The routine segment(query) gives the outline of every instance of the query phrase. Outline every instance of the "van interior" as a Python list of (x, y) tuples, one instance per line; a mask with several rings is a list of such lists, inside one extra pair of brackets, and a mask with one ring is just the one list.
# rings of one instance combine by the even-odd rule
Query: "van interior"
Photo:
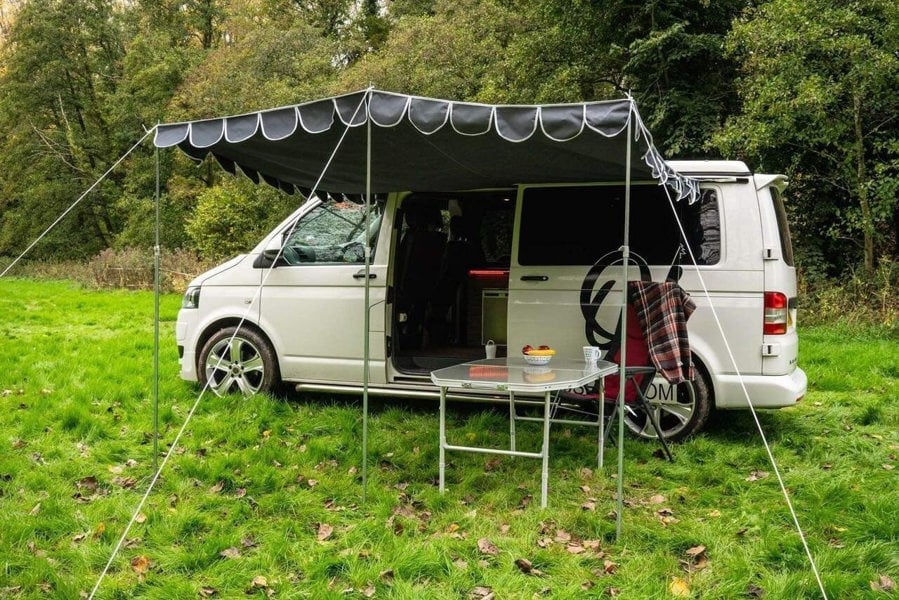
[(498, 358), (506, 355), (506, 318), (516, 190), (455, 193), (413, 193), (403, 199), (396, 221), (398, 233), (394, 262), (391, 352), (395, 367), (403, 373), (418, 374), (453, 364), (484, 357), (486, 344), (490, 339), (496, 344)]

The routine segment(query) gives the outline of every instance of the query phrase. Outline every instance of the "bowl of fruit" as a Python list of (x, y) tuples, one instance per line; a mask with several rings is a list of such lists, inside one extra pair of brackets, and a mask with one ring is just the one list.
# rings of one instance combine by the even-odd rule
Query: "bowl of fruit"
[(547, 365), (555, 354), (556, 352), (551, 347), (544, 345), (536, 347), (529, 345), (525, 345), (522, 349), (523, 356), (526, 363), (533, 366), (540, 366)]

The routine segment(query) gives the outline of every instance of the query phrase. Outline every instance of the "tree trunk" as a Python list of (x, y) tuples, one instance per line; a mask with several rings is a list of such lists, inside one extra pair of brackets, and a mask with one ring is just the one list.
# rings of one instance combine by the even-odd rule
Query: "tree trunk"
[(857, 174), (856, 187), (862, 215), (862, 224), (864, 247), (864, 268), (866, 277), (870, 278), (873, 274), (874, 262), (874, 242), (873, 237), (874, 231), (871, 210), (868, 197), (867, 174), (865, 160), (864, 137), (861, 114), (862, 104), (861, 92), (856, 90), (853, 96), (855, 143), (855, 154)]

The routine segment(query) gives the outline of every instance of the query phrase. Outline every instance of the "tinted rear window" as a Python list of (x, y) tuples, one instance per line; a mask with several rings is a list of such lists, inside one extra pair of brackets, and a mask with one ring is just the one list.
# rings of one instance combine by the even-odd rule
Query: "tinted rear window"
[[(524, 190), (518, 264), (525, 265), (592, 265), (604, 254), (617, 250), (622, 246), (625, 190), (624, 185), (542, 188), (528, 188)], [(631, 203), (630, 248), (652, 265), (668, 265), (672, 263), (681, 241), (681, 235), (664, 190), (658, 184), (631, 186)], [(720, 222), (717, 195), (713, 189), (703, 190), (701, 200), (691, 205), (684, 200), (674, 204), (699, 265), (717, 264), (720, 256)]]
[(793, 266), (794, 262), (789, 225), (787, 218), (786, 211), (782, 196), (777, 188), (771, 187), (771, 193), (774, 204), (778, 227), (783, 260), (788, 266)]

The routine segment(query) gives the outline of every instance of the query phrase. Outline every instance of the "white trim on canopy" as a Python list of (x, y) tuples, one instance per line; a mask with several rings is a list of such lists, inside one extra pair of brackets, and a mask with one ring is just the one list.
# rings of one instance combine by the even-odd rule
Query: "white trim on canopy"
[[(629, 157), (632, 180), (655, 180), (669, 185), (679, 198), (697, 199), (697, 181), (674, 171), (655, 147), (632, 98), (569, 104), (539, 105), (494, 105), (427, 98), (375, 90), (362, 91), (258, 112), (158, 126), (154, 142), (160, 148), (176, 146), (197, 161), (211, 155), (230, 173), (239, 169), (256, 183), (262, 180), (289, 193), (308, 191), (319, 177), (328, 156), (339, 135), (347, 134), (319, 187), (324, 192), (362, 194), (366, 188), (367, 128), (361, 126), (371, 124), (371, 192), (376, 193), (398, 191), (445, 191), (512, 186), (525, 183), (607, 181), (623, 181)], [(632, 133), (632, 156), (626, 156), (628, 125)], [(361, 102), (366, 110), (355, 112)]]

